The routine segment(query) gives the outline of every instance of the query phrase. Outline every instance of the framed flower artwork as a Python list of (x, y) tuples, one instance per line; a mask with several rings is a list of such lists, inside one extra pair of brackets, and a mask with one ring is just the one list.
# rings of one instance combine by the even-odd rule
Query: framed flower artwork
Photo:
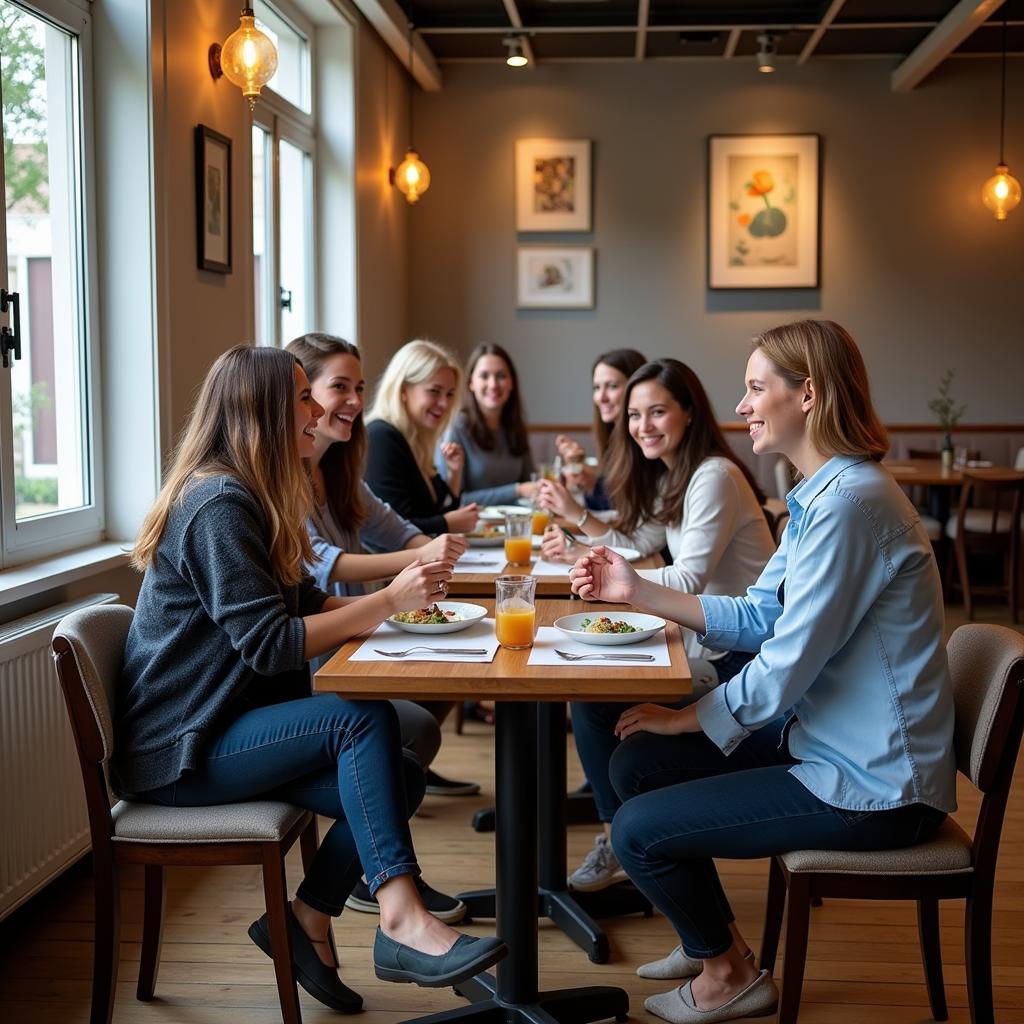
[(707, 264), (709, 289), (815, 288), (819, 286), (820, 138), (817, 134), (753, 135), (715, 135), (708, 138)]
[(579, 246), (553, 247), (541, 246), (523, 246), (518, 249), (518, 266), (517, 307), (523, 309), (585, 309), (594, 307), (594, 248)]
[(515, 159), (516, 230), (520, 232), (547, 231), (591, 231), (591, 142), (586, 139), (557, 139), (533, 138), (515, 140)]

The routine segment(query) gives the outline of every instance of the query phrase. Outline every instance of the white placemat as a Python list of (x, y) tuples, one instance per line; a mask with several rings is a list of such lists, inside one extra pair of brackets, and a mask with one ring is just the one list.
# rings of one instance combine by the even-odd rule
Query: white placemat
[(565, 563), (559, 563), (538, 559), (532, 563), (529, 569), (523, 569), (524, 573), (536, 576), (551, 577), (564, 577), (567, 579), (573, 564)]
[[(388, 621), (383, 622), (348, 660), (352, 661), (395, 662), (422, 661), (456, 663), (486, 663), (493, 660), (498, 647), (494, 618), (484, 618), (474, 625), (456, 633), (438, 634), (414, 634), (405, 631)], [(446, 655), (417, 650), (404, 658), (392, 658), (376, 653), (376, 649), (391, 651), (398, 651), (420, 646), (469, 649), (476, 648), (487, 650), (485, 655)]]
[(468, 550), (456, 561), (453, 570), (456, 573), (464, 572), (475, 573), (491, 570), (496, 572), (504, 567), (506, 563), (503, 547), (490, 549)]
[[(528, 659), (528, 665), (550, 666), (558, 665), (629, 666), (670, 667), (671, 663), (664, 630), (644, 641), (619, 647), (590, 645), (569, 639), (555, 627), (538, 627), (536, 638)], [(653, 661), (619, 661), (598, 659), (576, 662), (563, 660), (555, 652), (556, 648), (571, 654), (592, 654), (642, 653), (655, 655)]]

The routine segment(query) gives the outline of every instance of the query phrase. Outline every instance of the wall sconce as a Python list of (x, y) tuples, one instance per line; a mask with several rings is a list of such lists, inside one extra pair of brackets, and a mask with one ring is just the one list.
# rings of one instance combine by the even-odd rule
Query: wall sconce
[(413, 74), (413, 39), (412, 0), (409, 0), (407, 29), (408, 33), (408, 70), (410, 75), (408, 120), (410, 144), (401, 163), (395, 168), (389, 169), (389, 182), (402, 193), (410, 205), (414, 205), (429, 187), (431, 180), (430, 172), (412, 144), (413, 114), (413, 94), (416, 84)]
[(777, 38), (770, 33), (765, 32), (757, 36), (759, 47), (756, 57), (758, 71), (764, 73), (772, 73), (776, 70), (775, 59), (777, 52)]
[(262, 87), (273, 77), (277, 68), (278, 56), (273, 41), (255, 26), (255, 16), (252, 8), (247, 6), (241, 10), (239, 27), (225, 41), (223, 46), (214, 42), (207, 53), (211, 75), (215, 80), (223, 76), (241, 89), (252, 112)]
[(524, 52), (521, 39), (515, 35), (510, 35), (503, 38), (502, 42), (508, 49), (508, 54), (506, 58), (506, 63), (509, 67), (518, 68), (527, 66), (529, 62)]
[(997, 220), (1001, 221), (1006, 219), (1008, 213), (1021, 202), (1022, 192), (1020, 182), (1010, 174), (1004, 156), (1005, 115), (1006, 93), (1006, 65), (1007, 43), (1006, 39), (1007, 21), (1004, 13), (1002, 43), (1002, 67), (1000, 129), (1000, 154), (995, 174), (986, 181), (983, 187), (981, 196), (984, 205), (993, 212)]

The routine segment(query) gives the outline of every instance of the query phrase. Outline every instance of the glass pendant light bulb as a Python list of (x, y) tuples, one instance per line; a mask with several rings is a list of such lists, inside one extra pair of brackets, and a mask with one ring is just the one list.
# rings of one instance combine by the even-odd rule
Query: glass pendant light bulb
[(1005, 220), (1008, 213), (1021, 203), (1022, 193), (1021, 185), (1018, 180), (1008, 173), (1008, 166), (1000, 163), (996, 168), (996, 173), (986, 181), (983, 186), (981, 195), (983, 203), (989, 210), (993, 212), (997, 220)]
[(394, 184), (410, 204), (415, 204), (423, 193), (429, 188), (431, 178), (429, 169), (414, 149), (409, 149), (394, 174)]
[(276, 49), (270, 38), (255, 26), (255, 17), (252, 8), (247, 7), (242, 10), (239, 28), (226, 39), (220, 53), (220, 64), (226, 78), (241, 89), (252, 110), (263, 86), (273, 77), (277, 68), (278, 57)]

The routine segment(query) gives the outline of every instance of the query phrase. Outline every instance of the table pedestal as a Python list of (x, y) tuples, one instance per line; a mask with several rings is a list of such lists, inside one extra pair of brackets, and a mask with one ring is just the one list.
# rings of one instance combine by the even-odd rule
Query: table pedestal
[[(597, 892), (587, 893), (568, 890), (566, 878), (566, 842), (567, 810), (564, 783), (566, 776), (565, 713), (563, 703), (546, 702), (538, 706), (540, 782), (537, 800), (539, 879), (536, 908), (537, 916), (548, 918), (586, 952), (592, 963), (606, 963), (610, 956), (609, 940), (594, 919), (637, 913), (650, 917), (653, 912), (650, 902), (629, 882), (620, 883)], [(496, 913), (495, 889), (485, 889), (458, 894), (471, 918), (494, 918)]]
[[(496, 975), (482, 974), (456, 987), (455, 992), (470, 1000), (470, 1005), (414, 1019), (413, 1024), (440, 1024), (451, 1021), (476, 1021), (487, 1024), (582, 1024), (613, 1017), (621, 1023), (628, 1018), (628, 995), (622, 988), (597, 986), (538, 992), (538, 953), (537, 892), (538, 705), (533, 702), (498, 702), (496, 708), (496, 782), (497, 806), (496, 855), (496, 911), (497, 933), (509, 946), (509, 955), (497, 965)], [(564, 772), (558, 781), (560, 796), (564, 791)], [(564, 875), (564, 826), (561, 831)]]

